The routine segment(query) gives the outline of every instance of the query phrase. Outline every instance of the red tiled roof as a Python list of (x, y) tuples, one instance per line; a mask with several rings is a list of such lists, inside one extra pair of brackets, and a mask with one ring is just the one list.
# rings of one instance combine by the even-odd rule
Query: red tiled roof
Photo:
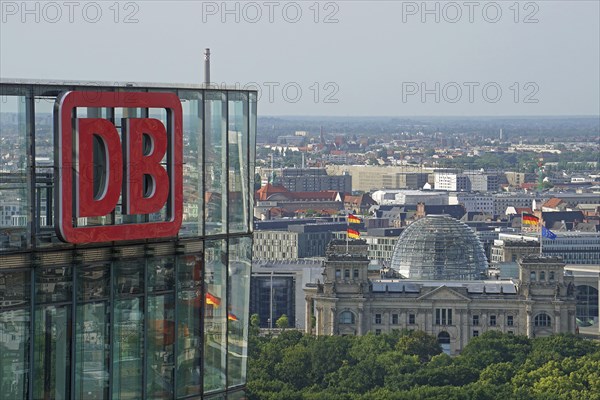
[(279, 193), (289, 193), (289, 190), (282, 186), (277, 186), (270, 184), (272, 183), (267, 183), (266, 185), (257, 190), (255, 195), (257, 200), (264, 201), (268, 199), (272, 194)]
[(561, 204), (561, 203), (565, 203), (564, 202), (562, 199), (558, 198), (551, 198), (543, 204), (543, 207), (554, 208)]
[(288, 196), (290, 200), (311, 201), (335, 201), (338, 194), (338, 192), (334, 191), (321, 191), (319, 192), (289, 192)]

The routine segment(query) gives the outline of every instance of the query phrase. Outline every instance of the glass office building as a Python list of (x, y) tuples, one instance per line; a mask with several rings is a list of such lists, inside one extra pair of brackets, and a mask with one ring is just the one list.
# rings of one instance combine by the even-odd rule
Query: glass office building
[[(195, 85), (119, 84), (2, 80), (0, 84), (0, 399), (245, 399), (247, 341), (252, 239), (252, 216), (257, 93), (253, 91), (213, 89)], [(176, 237), (75, 244), (62, 242), (57, 233), (56, 192), (58, 188), (57, 168), (71, 168), (54, 162), (57, 156), (55, 102), (64, 91), (86, 92), (91, 98), (101, 92), (175, 93), (181, 102), (183, 143), (183, 188), (182, 224)], [(163, 108), (146, 108), (137, 104), (133, 107), (76, 108), (72, 118), (102, 118), (112, 122), (122, 136), (122, 121), (128, 118), (155, 118), (169, 125), (169, 117)], [(121, 196), (114, 210), (103, 217), (78, 217), (73, 223), (79, 227), (139, 224), (165, 219), (166, 210), (140, 215), (128, 215), (123, 209)], [(99, 146), (94, 153), (94, 182), (102, 180), (102, 169), (95, 165), (109, 158), (97, 156)]]

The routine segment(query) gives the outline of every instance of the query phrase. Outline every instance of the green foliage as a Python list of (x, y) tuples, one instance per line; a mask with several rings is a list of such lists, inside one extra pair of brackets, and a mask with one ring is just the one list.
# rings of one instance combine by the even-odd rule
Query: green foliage
[(600, 399), (600, 344), (571, 335), (558, 335), (545, 338), (529, 339), (525, 337), (489, 332), (472, 340), (459, 356), (451, 357), (442, 353), (435, 338), (422, 332), (396, 332), (386, 335), (368, 334), (360, 337), (340, 336), (315, 337), (288, 330), (276, 337), (258, 338), (250, 341), (249, 357), (248, 388), (250, 399), (356, 400), (435, 399), (476, 399), (480, 400), (509, 399), (529, 400)]
[(276, 322), (276, 326), (280, 329), (284, 329), (289, 327), (289, 320), (286, 314), (283, 314), (278, 318)]
[(436, 339), (422, 331), (413, 331), (409, 332), (404, 332), (400, 338), (396, 345), (396, 349), (408, 355), (417, 355), (422, 362), (429, 361), (432, 357), (442, 352), (442, 350)]

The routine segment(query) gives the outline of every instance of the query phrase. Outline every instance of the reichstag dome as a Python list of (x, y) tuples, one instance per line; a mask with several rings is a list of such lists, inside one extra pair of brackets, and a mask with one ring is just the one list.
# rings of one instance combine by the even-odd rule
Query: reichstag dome
[(483, 246), (471, 228), (457, 220), (447, 215), (429, 215), (409, 225), (400, 236), (395, 246), (390, 265), (406, 278), (422, 280), (474, 280), (485, 279), (488, 266), (487, 260)]

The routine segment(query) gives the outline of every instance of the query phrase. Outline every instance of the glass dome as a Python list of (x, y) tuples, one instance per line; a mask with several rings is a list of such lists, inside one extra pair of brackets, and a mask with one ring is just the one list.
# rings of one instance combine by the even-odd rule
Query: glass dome
[(416, 221), (407, 227), (399, 238), (395, 246), (390, 265), (406, 278), (424, 280), (474, 280), (485, 279), (488, 265), (483, 246), (471, 228), (457, 220), (447, 215), (429, 215)]

